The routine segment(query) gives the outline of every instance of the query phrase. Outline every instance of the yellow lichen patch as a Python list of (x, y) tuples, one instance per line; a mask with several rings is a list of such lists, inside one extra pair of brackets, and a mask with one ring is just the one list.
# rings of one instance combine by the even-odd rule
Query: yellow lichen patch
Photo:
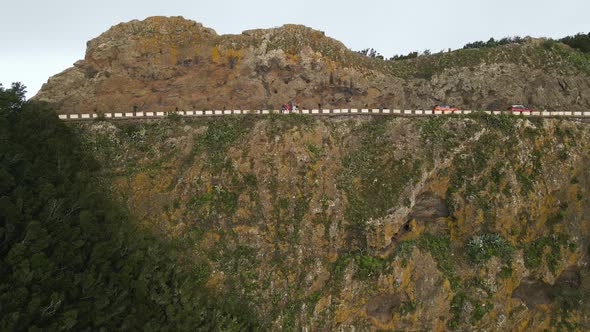
[(446, 325), (444, 320), (438, 319), (435, 324), (434, 329), (434, 331), (438, 332), (441, 331), (447, 331), (448, 329)]
[(353, 293), (349, 292), (345, 292), (341, 294), (340, 302), (345, 304), (338, 307), (334, 314), (334, 320), (335, 324), (339, 324), (348, 321), (359, 314), (363, 315), (363, 308), (365, 304), (366, 300), (362, 298), (356, 300), (353, 296)]
[(231, 58), (235, 58), (238, 63), (242, 56), (242, 51), (241, 49), (235, 50), (237, 49), (226, 49), (224, 53), (225, 58), (228, 60)]
[(215, 243), (219, 241), (220, 237), (217, 233), (211, 231), (207, 231), (203, 236), (202, 241), (201, 239), (200, 246), (203, 248), (212, 248), (215, 244)]
[[(412, 282), (413, 281), (412, 276), (412, 262), (410, 262), (404, 267), (402, 271), (403, 271), (401, 275), (399, 287), (402, 289), (409, 289)], [(413, 256), (416, 254), (415, 252), (411, 255)], [(418, 249), (412, 249), (415, 251)]]
[[(512, 242), (516, 240), (519, 234), (518, 230), (513, 228), (516, 226), (514, 225), (523, 224), (523, 221), (519, 220), (515, 220), (515, 218), (511, 211), (507, 211), (499, 207), (499, 211), (497, 219), (496, 226), (500, 234)], [(506, 209), (511, 209), (511, 206), (506, 206)], [(517, 231), (515, 233), (513, 229)]]
[(549, 313), (551, 312), (551, 308), (549, 305), (545, 304), (541, 304), (535, 308), (545, 314), (539, 315), (542, 317), (541, 326), (543, 326), (547, 327), (550, 325), (551, 321), (551, 316)]
[(529, 320), (525, 319), (521, 319), (515, 327), (514, 325), (513, 331), (517, 332), (521, 332), (528, 331), (529, 329)]
[(237, 225), (232, 228), (234, 232), (235, 232), (238, 234), (257, 234), (258, 232), (258, 228), (252, 226), (242, 225)]
[(580, 257), (579, 256), (579, 251), (571, 251), (566, 249), (562, 250), (567, 254), (566, 259), (566, 266), (575, 265), (578, 261)]
[(238, 198), (238, 208), (235, 214), (236, 219), (240, 220), (244, 220), (247, 219), (252, 216), (252, 209), (254, 205), (254, 203), (251, 199), (250, 195), (247, 193), (241, 193)]
[(220, 54), (218, 49), (217, 46), (213, 46), (211, 50), (211, 61), (216, 64), (219, 64)]
[(178, 59), (178, 52), (177, 48), (173, 45), (170, 45), (169, 51), (170, 53), (170, 63), (171, 65), (175, 65), (177, 63)]
[(298, 54), (293, 54), (287, 53), (286, 56), (287, 61), (292, 64), (294, 64), (298, 62), (299, 61), (299, 57)]
[(327, 308), (331, 303), (332, 298), (330, 294), (329, 296), (324, 297), (320, 297), (320, 298), (317, 302), (314, 309), (314, 313), (317, 314), (321, 312)]
[(442, 177), (437, 177), (430, 181), (428, 186), (430, 191), (440, 196), (440, 197), (444, 197), (446, 195), (447, 187), (448, 189), (449, 178), (448, 176), (444, 176)]
[(211, 290), (213, 291), (217, 291), (223, 288), (221, 286), (225, 280), (225, 276), (223, 272), (219, 271), (213, 271), (210, 275), (206, 282), (206, 287)]
[(478, 225), (482, 223), (484, 216), (482, 211), (480, 210), (475, 211), (475, 207), (472, 205), (466, 205), (463, 210), (456, 211), (454, 215), (456, 219), (454, 224), (450, 223), (449, 224), (451, 232), (451, 239), (454, 241), (459, 241), (469, 236), (472, 232)]
[(402, 235), (401, 239), (409, 239), (413, 238), (426, 231), (426, 224), (424, 223), (419, 223), (414, 219), (413, 219), (409, 222), (410, 230), (410, 231), (403, 235)]
[[(513, 273), (514, 277), (510, 277), (505, 279), (498, 279), (498, 283), (499, 287), (498, 287), (496, 292), (495, 295), (496, 298), (503, 298), (507, 299), (512, 297), (512, 293), (515, 288), (519, 285), (520, 281), (520, 277), (515, 273)], [(516, 270), (515, 267), (514, 270)]]

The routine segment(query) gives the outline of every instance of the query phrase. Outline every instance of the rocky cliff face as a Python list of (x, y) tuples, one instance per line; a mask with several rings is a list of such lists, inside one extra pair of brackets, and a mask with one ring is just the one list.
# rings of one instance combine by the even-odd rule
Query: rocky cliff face
[(161, 235), (188, 244), (187, 257), (208, 264), (208, 286), (222, 297), (226, 292), (244, 297), (269, 330), (479, 330), (492, 331), (588, 330), (590, 326), (590, 223), (590, 170), (590, 129), (587, 123), (481, 115), (420, 119), (386, 117), (324, 118), (291, 115), (279, 116), (125, 122), (91, 122), (79, 124), (81, 134), (103, 166), (100, 174), (143, 226)]
[[(464, 117), (403, 118), (399, 117), (366, 117), (250, 116), (187, 120), (172, 117), (156, 121), (71, 123), (102, 165), (98, 176), (108, 182), (139, 223), (155, 233), (182, 243), (188, 257), (207, 266), (207, 287), (219, 295), (237, 294), (250, 304), (268, 330), (487, 330), (590, 330), (590, 223), (590, 128), (583, 122), (474, 114)], [(277, 107), (291, 98), (303, 107), (383, 106), (388, 107), (424, 107), (443, 100), (469, 108), (494, 108), (507, 103), (520, 102), (553, 109), (586, 110), (590, 102), (588, 58), (564, 46), (537, 41), (488, 49), (463, 50), (402, 61), (374, 60), (348, 50), (341, 44), (307, 27), (290, 25), (268, 30), (254, 30), (226, 37), (186, 19), (157, 17), (117, 25), (89, 43), (85, 59), (50, 80), (35, 98), (53, 103), (59, 112), (72, 112)]]
[(88, 42), (86, 56), (72, 67), (50, 78), (34, 99), (54, 103), (59, 113), (90, 112), (183, 110), (220, 108), (235, 109), (276, 108), (290, 100), (305, 108), (330, 107), (359, 107), (424, 108), (443, 102), (456, 104), (466, 109), (485, 108), (498, 109), (512, 103), (526, 103), (542, 109), (565, 110), (586, 110), (590, 105), (590, 66), (587, 60), (563, 45), (544, 45), (535, 39), (524, 45), (511, 45), (490, 49), (463, 50), (406, 60), (390, 61), (369, 58), (351, 51), (339, 42), (327, 37), (321, 32), (300, 25), (286, 25), (275, 29), (245, 31), (240, 35), (219, 35), (197, 23), (180, 17), (151, 17), (141, 21), (133, 21), (116, 25), (98, 37)]

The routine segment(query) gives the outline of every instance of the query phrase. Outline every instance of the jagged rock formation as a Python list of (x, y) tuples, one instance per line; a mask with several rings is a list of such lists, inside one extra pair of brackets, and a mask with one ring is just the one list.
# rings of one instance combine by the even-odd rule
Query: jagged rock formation
[(444, 101), (467, 108), (498, 109), (513, 103), (526, 103), (542, 109), (581, 111), (590, 107), (590, 69), (587, 63), (578, 59), (575, 52), (562, 45), (544, 46), (539, 40), (531, 40), (525, 45), (509, 45), (492, 49), (463, 50), (406, 60), (386, 61), (367, 57), (347, 49), (342, 43), (325, 36), (322, 32), (298, 25), (286, 25), (274, 29), (245, 31), (240, 35), (220, 35), (196, 22), (179, 17), (151, 17), (144, 20), (118, 24), (88, 43), (85, 59), (75, 63), (73, 67), (50, 78), (34, 99), (50, 102), (62, 113), (106, 112), (140, 110), (160, 111), (223, 108), (252, 109), (275, 108), (291, 99), (303, 107), (358, 107), (425, 108)]

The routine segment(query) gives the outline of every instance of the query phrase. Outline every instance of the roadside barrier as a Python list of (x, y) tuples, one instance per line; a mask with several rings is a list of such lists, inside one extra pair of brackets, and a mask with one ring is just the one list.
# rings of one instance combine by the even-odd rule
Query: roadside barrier
[[(231, 115), (247, 115), (251, 114), (255, 115), (278, 114), (284, 115), (291, 114), (300, 114), (322, 116), (374, 115), (387, 115), (411, 117), (439, 116), (450, 115), (466, 115), (477, 111), (467, 110), (458, 110), (445, 112), (441, 111), (421, 110), (381, 109), (353, 109), (307, 109), (287, 111), (273, 110), (193, 110), (189, 111), (153, 112), (148, 111), (126, 112), (100, 113), (60, 114), (57, 116), (63, 120), (75, 120), (80, 121), (100, 118), (121, 120), (126, 119), (149, 119), (164, 118), (170, 116), (177, 116), (189, 118), (198, 117), (211, 117)], [(478, 111), (488, 114), (495, 115), (506, 114), (514, 116), (531, 117), (548, 117), (581, 118), (590, 117), (590, 111), (583, 112), (559, 111), (545, 111), (538, 111), (515, 112), (507, 111)]]

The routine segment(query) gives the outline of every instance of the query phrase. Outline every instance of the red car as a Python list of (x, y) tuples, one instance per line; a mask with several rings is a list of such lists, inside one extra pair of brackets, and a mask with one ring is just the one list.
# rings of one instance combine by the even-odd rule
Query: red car
[(527, 107), (524, 105), (513, 105), (507, 108), (508, 111), (517, 112), (525, 112), (534, 111), (534, 109)]
[(444, 113), (445, 112), (450, 112), (459, 110), (460, 109), (456, 107), (451, 105), (443, 104), (439, 104), (441, 105), (435, 105), (432, 109), (432, 111), (440, 111)]

